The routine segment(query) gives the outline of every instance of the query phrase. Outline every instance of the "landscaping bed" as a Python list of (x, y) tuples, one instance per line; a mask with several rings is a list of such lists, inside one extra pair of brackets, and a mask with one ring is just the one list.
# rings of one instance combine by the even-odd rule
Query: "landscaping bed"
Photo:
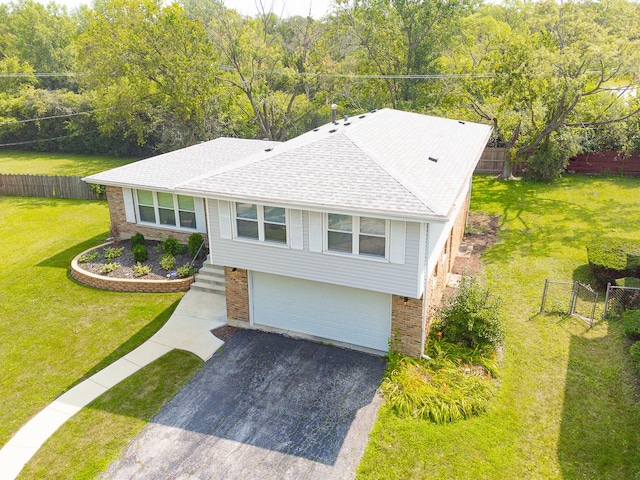
[[(135, 268), (138, 262), (134, 259), (133, 248), (128, 240), (116, 243), (110, 243), (85, 252), (78, 257), (78, 267), (93, 274), (105, 276), (110, 278), (152, 280), (165, 280), (169, 278), (178, 278), (177, 268), (187, 265), (192, 261), (185, 247), (184, 252), (173, 255), (175, 259), (175, 267), (168, 270), (163, 267), (160, 262), (165, 253), (162, 247), (162, 242), (154, 241), (146, 241), (148, 256), (146, 261), (140, 263), (140, 265), (151, 267), (149, 273), (137, 277)], [(110, 261), (105, 257), (109, 253), (108, 249), (123, 249), (121, 254)], [(193, 273), (202, 267), (203, 259), (201, 255), (193, 263)], [(107, 264), (118, 265), (118, 267), (110, 271), (104, 269)]]

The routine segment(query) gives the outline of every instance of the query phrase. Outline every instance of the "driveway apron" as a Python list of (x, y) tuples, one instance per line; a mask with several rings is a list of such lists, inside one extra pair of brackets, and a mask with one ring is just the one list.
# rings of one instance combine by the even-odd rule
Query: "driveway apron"
[(378, 356), (252, 330), (243, 330), (235, 333), (176, 396), (133, 441), (123, 456), (109, 468), (103, 478), (116, 479), (170, 478), (175, 479), (353, 479), (382, 399), (376, 392), (384, 371), (384, 363)]

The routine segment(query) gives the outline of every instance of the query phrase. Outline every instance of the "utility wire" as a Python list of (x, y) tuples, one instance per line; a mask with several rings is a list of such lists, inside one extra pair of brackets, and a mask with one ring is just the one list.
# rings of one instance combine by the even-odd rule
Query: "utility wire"
[(36, 143), (41, 142), (56, 140), (78, 136), (87, 134), (91, 132), (79, 132), (67, 135), (49, 138), (43, 139), (37, 139), (37, 140), (17, 142), (4, 144), (0, 144), (0, 147), (16, 146)]
[(34, 122), (42, 120), (54, 119), (59, 118), (65, 118), (75, 116), (83, 115), (87, 115), (95, 112), (113, 109), (114, 107), (110, 107), (108, 108), (98, 109), (87, 111), (66, 114), (28, 119), (9, 121), (0, 123), (0, 127), (16, 124)]

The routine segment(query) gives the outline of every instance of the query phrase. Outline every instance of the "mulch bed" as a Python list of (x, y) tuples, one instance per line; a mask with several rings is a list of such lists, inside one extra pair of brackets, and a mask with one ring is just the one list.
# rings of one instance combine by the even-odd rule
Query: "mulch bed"
[(481, 213), (474, 212), (469, 214), (467, 229), (467, 233), (465, 233), (462, 243), (466, 245), (472, 245), (473, 249), (469, 258), (457, 256), (452, 269), (452, 273), (468, 276), (475, 276), (484, 274), (484, 265), (480, 257), (486, 248), (496, 243), (499, 226), (499, 217)]
[[(96, 250), (100, 256), (90, 262), (84, 263), (78, 262), (78, 266), (83, 269), (92, 273), (101, 275), (112, 278), (151, 280), (166, 280), (169, 273), (161, 267), (159, 262), (164, 253), (160, 247), (160, 242), (156, 241), (146, 241), (146, 245), (148, 250), (148, 257), (146, 261), (141, 264), (151, 266), (151, 272), (145, 276), (141, 277), (135, 277), (133, 267), (136, 263), (133, 256), (133, 252), (129, 241), (124, 241), (112, 244)], [(108, 262), (104, 257), (105, 248), (109, 247), (118, 248), (125, 247), (122, 255), (112, 260), (112, 262), (120, 264), (120, 268), (107, 274), (102, 274), (101, 270)], [(188, 254), (185, 245), (185, 251), (179, 255), (175, 255), (176, 261), (175, 268), (179, 267), (189, 263), (191, 259)], [(196, 270), (200, 269), (204, 261), (198, 258), (193, 265)]]
[(228, 326), (230, 325), (225, 325), (212, 330), (211, 329), (211, 333), (217, 338), (225, 342), (235, 333), (238, 331), (238, 327)]

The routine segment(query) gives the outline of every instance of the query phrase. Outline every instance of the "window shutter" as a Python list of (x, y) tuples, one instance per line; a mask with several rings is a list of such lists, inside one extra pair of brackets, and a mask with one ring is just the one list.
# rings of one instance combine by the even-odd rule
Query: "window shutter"
[(405, 264), (405, 252), (406, 230), (406, 222), (392, 220), (390, 223), (390, 262), (396, 264)]
[(123, 192), (124, 205), (125, 211), (125, 215), (126, 221), (132, 223), (136, 223), (136, 219), (134, 202), (132, 189), (128, 188), (122, 188)]
[(232, 237), (231, 209), (230, 203), (231, 202), (227, 201), (218, 200), (218, 208), (220, 231), (220, 237), (224, 239), (231, 239)]
[(207, 233), (206, 215), (205, 214), (204, 202), (202, 198), (194, 198), (194, 202), (196, 221), (196, 227), (198, 232), (203, 233)]
[(323, 227), (322, 214), (317, 212), (309, 212), (309, 250), (313, 252), (322, 252), (323, 240)]
[(289, 226), (288, 231), (290, 243), (290, 247), (293, 249), (302, 250), (303, 248), (303, 235), (302, 212), (301, 210), (289, 210)]

